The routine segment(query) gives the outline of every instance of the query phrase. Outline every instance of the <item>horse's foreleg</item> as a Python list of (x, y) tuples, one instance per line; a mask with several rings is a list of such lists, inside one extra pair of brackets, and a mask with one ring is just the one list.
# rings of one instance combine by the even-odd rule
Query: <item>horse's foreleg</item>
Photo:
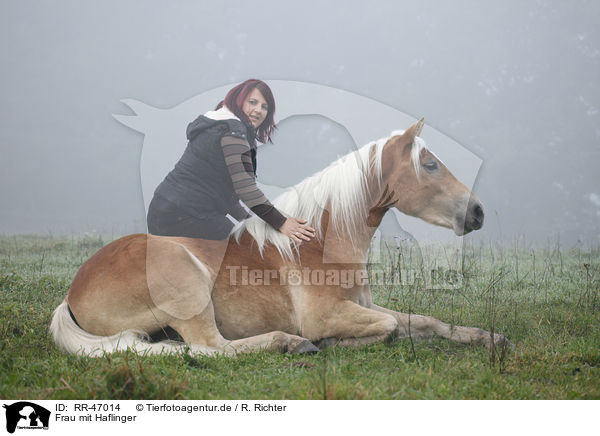
[(207, 307), (204, 312), (188, 320), (174, 319), (168, 324), (178, 332), (193, 351), (195, 345), (207, 346), (217, 350), (217, 353), (230, 354), (244, 353), (265, 350), (295, 353), (314, 352), (319, 351), (312, 343), (305, 338), (280, 331), (276, 331), (237, 340), (228, 340), (223, 337), (217, 327), (215, 321), (212, 301)]
[(342, 301), (334, 306), (330, 313), (318, 324), (318, 333), (314, 333), (321, 338), (327, 338), (320, 342), (324, 345), (359, 346), (383, 341), (396, 331), (398, 323), (394, 317), (359, 305), (350, 301)]
[[(317, 352), (318, 348), (305, 338), (280, 331), (276, 331), (235, 340), (227, 340), (220, 333), (210, 313), (206, 313), (189, 320), (174, 320), (170, 324), (182, 337), (193, 351), (195, 345), (203, 345), (211, 347), (224, 354), (233, 355), (239, 353), (245, 353), (263, 350), (296, 353)], [(212, 311), (212, 305), (206, 309)]]
[[(394, 316), (398, 323), (396, 333), (398, 337), (411, 337), (416, 339), (427, 338), (438, 336), (461, 343), (484, 345), (491, 348), (491, 333), (479, 328), (459, 326), (454, 326), (429, 316), (402, 313), (398, 312), (372, 304), (370, 307), (374, 310)], [(494, 344), (500, 346), (508, 342), (502, 334), (494, 334)]]
[(280, 331), (276, 331), (231, 341), (225, 345), (225, 351), (231, 351), (235, 353), (243, 353), (261, 350), (270, 350), (282, 352), (287, 352), (296, 354), (301, 353), (308, 353), (317, 352), (320, 350), (307, 339), (299, 336), (293, 335)]

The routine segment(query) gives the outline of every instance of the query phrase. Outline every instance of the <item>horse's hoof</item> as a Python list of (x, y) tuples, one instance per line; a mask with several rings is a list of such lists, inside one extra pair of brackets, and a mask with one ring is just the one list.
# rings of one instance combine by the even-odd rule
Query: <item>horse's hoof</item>
[(501, 337), (499, 341), (497, 342), (497, 346), (499, 346), (505, 349), (514, 349), (515, 347), (515, 345), (507, 338), (503, 335), (501, 335)]
[[(505, 350), (513, 349), (514, 348), (514, 344), (507, 338), (504, 335), (500, 334), (496, 334), (494, 340), (494, 347)], [(492, 347), (488, 343), (488, 348)]]
[(289, 351), (290, 353), (295, 354), (314, 353), (318, 353), (320, 350), (313, 343), (308, 340), (303, 340), (305, 341), (300, 342), (297, 346), (290, 350)]
[(320, 350), (332, 347), (336, 345), (337, 341), (337, 339), (333, 337), (329, 337), (331, 338), (324, 338), (318, 341), (316, 345)]

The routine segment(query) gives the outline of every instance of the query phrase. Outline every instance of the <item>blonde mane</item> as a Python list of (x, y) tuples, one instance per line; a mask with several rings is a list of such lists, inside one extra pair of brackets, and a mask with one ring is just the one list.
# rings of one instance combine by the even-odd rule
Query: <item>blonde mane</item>
[[(368, 178), (381, 182), (382, 155), (383, 147), (391, 137), (405, 133), (401, 131), (395, 131), (389, 136), (367, 144), (357, 150), (338, 159), (319, 172), (305, 179), (279, 196), (273, 203), (278, 210), (288, 217), (300, 217), (307, 220), (307, 224), (316, 229), (316, 237), (321, 240), (324, 236), (321, 224), (322, 216), (325, 209), (329, 212), (329, 225), (333, 225), (338, 233), (347, 233), (350, 239), (364, 225), (368, 211)], [(241, 222), (231, 231), (237, 242), (246, 230), (255, 240), (262, 255), (266, 243), (270, 243), (277, 249), (282, 257), (293, 260), (298, 248), (289, 238), (255, 215)], [(419, 156), (426, 143), (416, 136), (411, 153), (411, 157), (417, 176), (419, 173)]]

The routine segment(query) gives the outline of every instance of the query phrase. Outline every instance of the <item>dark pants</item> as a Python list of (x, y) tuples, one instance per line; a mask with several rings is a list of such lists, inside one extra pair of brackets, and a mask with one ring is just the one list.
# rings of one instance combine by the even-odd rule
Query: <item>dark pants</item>
[(226, 239), (233, 227), (233, 223), (224, 215), (217, 212), (208, 212), (199, 217), (191, 215), (181, 209), (173, 203), (159, 196), (154, 196), (149, 206), (147, 221), (149, 233), (156, 235), (167, 236), (178, 236), (218, 240)]

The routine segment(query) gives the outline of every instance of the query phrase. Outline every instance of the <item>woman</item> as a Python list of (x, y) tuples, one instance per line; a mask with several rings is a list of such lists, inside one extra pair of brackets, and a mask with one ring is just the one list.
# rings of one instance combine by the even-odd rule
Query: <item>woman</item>
[(305, 224), (305, 220), (285, 217), (268, 201), (256, 184), (256, 140), (264, 143), (271, 140), (271, 135), (275, 127), (274, 119), (275, 103), (271, 90), (264, 82), (254, 79), (249, 79), (230, 90), (223, 101), (218, 104), (215, 110), (200, 116), (187, 126), (188, 145), (180, 160), (157, 188), (150, 204), (147, 219), (149, 233), (167, 236), (182, 236), (216, 240), (227, 238), (234, 224), (225, 216), (229, 214), (238, 220), (245, 219), (248, 215), (240, 200), (255, 214), (296, 242), (308, 241), (315, 235), (315, 230)]

